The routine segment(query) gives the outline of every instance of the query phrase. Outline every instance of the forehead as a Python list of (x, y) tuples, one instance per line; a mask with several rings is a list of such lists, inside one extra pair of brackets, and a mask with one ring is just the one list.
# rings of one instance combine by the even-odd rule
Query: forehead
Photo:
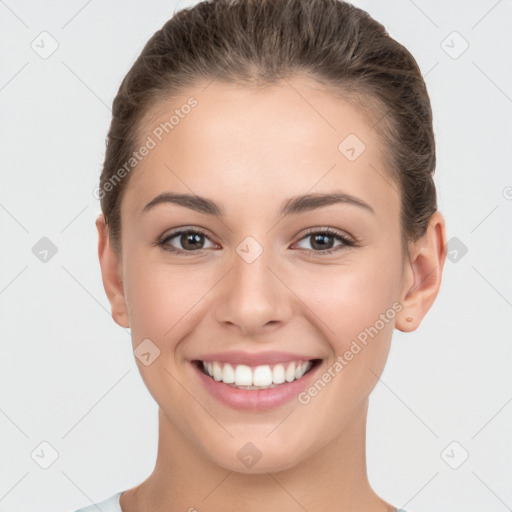
[(161, 192), (172, 191), (195, 194), (208, 197), (222, 204), (231, 204), (235, 212), (245, 207), (272, 208), (269, 199), (276, 197), (276, 210), (281, 204), (281, 198), (311, 192), (325, 192), (335, 188), (358, 196), (378, 207), (390, 209), (397, 200), (395, 187), (384, 166), (384, 152), (374, 126), (378, 111), (372, 118), (351, 102), (338, 97), (317, 82), (304, 78), (296, 78), (263, 87), (247, 87), (215, 81), (191, 88), (185, 93), (154, 105), (146, 115), (139, 128), (140, 145), (151, 139), (153, 147), (138, 164), (131, 177), (122, 204), (127, 215), (138, 214), (147, 202)]

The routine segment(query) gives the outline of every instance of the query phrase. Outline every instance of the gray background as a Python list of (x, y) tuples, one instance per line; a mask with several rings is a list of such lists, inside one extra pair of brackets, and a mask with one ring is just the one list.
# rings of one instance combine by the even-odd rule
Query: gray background
[[(94, 221), (100, 210), (93, 193), (98, 181), (111, 114), (110, 106), (120, 82), (149, 37), (173, 14), (174, 10), (196, 2), (72, 1), (44, 2), (7, 0), (0, 2), (0, 80), (2, 185), (0, 189), (1, 250), (0, 283), (0, 428), (0, 511), (72, 511), (142, 482), (153, 470), (157, 444), (157, 407), (141, 379), (131, 349), (130, 333), (113, 322), (101, 281)], [(433, 106), (438, 154), (436, 177), (440, 210), (445, 214), (453, 261), (447, 260), (440, 295), (418, 330), (406, 335), (396, 330), (387, 366), (371, 397), (368, 425), (368, 469), (371, 484), (384, 499), (409, 511), (512, 511), (512, 388), (510, 379), (512, 290), (511, 279), (512, 186), (511, 163), (512, 77), (510, 51), (512, 47), (512, 2), (508, 0), (434, 2), (421, 0), (396, 0), (384, 2), (353, 2), (368, 11), (415, 55), (427, 82)], [(46, 236), (58, 250), (44, 262), (35, 255), (49, 245)], [(39, 53), (50, 50), (53, 39), (59, 47), (45, 59)], [(45, 470), (41, 465), (50, 464), (53, 449), (59, 457)]]

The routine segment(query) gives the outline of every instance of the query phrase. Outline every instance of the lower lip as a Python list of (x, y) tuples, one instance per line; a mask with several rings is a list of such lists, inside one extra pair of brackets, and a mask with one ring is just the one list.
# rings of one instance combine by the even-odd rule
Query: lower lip
[(216, 381), (202, 372), (195, 362), (192, 365), (201, 380), (209, 392), (216, 398), (226, 405), (237, 409), (258, 411), (267, 410), (278, 407), (297, 397), (307, 386), (320, 366), (319, 363), (309, 371), (301, 378), (290, 383), (286, 382), (273, 388), (257, 390), (246, 390), (237, 388), (220, 381)]

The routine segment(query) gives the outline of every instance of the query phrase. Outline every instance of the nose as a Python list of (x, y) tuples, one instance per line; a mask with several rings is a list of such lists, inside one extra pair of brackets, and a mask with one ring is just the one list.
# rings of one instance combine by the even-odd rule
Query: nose
[(280, 266), (272, 256), (270, 250), (265, 249), (254, 261), (235, 252), (231, 270), (220, 283), (219, 292), (215, 306), (215, 317), (217, 321), (234, 330), (238, 330), (240, 335), (257, 338), (261, 336), (262, 340), (267, 335), (287, 322), (293, 313), (293, 294), (286, 285), (286, 280), (279, 270)]

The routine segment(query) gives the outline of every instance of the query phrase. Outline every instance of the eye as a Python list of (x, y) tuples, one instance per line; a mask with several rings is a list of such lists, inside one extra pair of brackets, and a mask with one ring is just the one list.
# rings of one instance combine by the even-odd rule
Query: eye
[[(314, 249), (306, 249), (307, 253), (328, 254), (333, 253), (344, 249), (344, 247), (351, 247), (356, 245), (356, 243), (345, 235), (331, 228), (326, 228), (318, 229), (314, 230), (310, 230), (301, 240), (311, 240), (311, 245)], [(342, 243), (333, 247), (334, 240), (338, 240)]]
[[(205, 247), (205, 240), (210, 240), (208, 236), (202, 231), (198, 229), (184, 228), (171, 233), (163, 239), (153, 244), (160, 246), (165, 250), (180, 255), (193, 255), (199, 253), (204, 250), (217, 245), (210, 241), (212, 245)], [(305, 236), (300, 239), (299, 243), (305, 240), (311, 240), (311, 245), (313, 249), (305, 249), (307, 253), (326, 254), (334, 253), (347, 247), (351, 247), (356, 246), (356, 242), (344, 234), (331, 228), (316, 228), (307, 232)], [(171, 242), (176, 239), (175, 243), (182, 247), (175, 247)], [(331, 245), (337, 240), (341, 243), (336, 246)]]
[[(205, 239), (209, 240), (206, 234), (199, 230), (195, 229), (181, 229), (165, 237), (164, 239), (157, 243), (157, 245), (161, 246), (166, 250), (176, 253), (185, 255), (187, 253), (193, 254), (209, 247), (204, 247)], [(170, 242), (176, 239), (176, 243), (182, 247), (174, 248)], [(216, 245), (212, 243), (213, 246)]]

